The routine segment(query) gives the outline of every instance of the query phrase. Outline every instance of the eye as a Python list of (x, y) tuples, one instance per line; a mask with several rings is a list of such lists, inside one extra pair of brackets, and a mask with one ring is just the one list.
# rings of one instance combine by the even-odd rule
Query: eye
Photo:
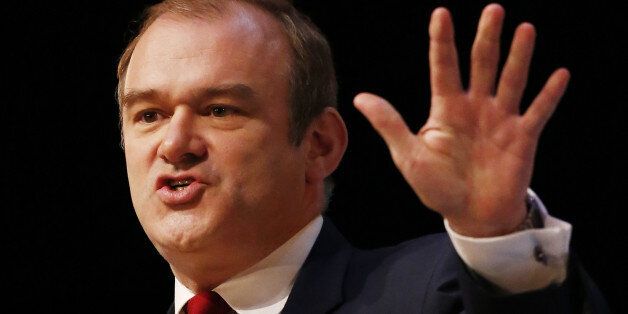
[(236, 109), (227, 106), (221, 105), (214, 105), (210, 107), (209, 106), (208, 114), (217, 117), (225, 117), (233, 114), (236, 113)]
[(154, 111), (145, 111), (140, 114), (139, 119), (142, 123), (146, 123), (148, 124), (156, 122), (160, 117), (160, 115), (158, 112)]

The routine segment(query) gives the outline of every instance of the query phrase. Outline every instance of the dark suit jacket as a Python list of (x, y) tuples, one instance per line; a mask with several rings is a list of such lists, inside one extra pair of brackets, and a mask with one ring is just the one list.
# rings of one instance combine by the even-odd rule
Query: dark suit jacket
[(505, 295), (496, 291), (479, 277), (471, 275), (457, 255), (447, 235), (443, 234), (432, 235), (409, 241), (393, 247), (368, 251), (359, 250), (351, 246), (326, 217), (321, 232), (296, 279), (295, 284), (282, 313), (290, 314), (295, 313), (488, 313), (609, 313), (606, 304), (599, 291), (571, 255), (568, 279), (561, 285), (523, 294)]

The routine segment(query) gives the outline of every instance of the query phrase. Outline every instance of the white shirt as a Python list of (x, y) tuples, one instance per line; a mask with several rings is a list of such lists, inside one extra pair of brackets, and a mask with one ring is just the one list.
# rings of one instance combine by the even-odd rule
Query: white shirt
[[(541, 229), (530, 229), (503, 236), (488, 238), (473, 238), (460, 235), (453, 231), (445, 219), (445, 227), (458, 254), (468, 267), (507, 292), (518, 293), (542, 288), (554, 283), (562, 283), (566, 277), (566, 269), (571, 231), (571, 225), (548, 215), (545, 207), (533, 191), (528, 190), (529, 195), (536, 198), (544, 218), (545, 227)], [(319, 216), (268, 256), (250, 268), (235, 276), (214, 289), (237, 313), (252, 314), (276, 314), (282, 310), (288, 298), (298, 271), (303, 264), (321, 230), (323, 219)], [(186, 314), (182, 309), (185, 303), (195, 295), (175, 278), (175, 314)], [(545, 258), (541, 262), (534, 256), (541, 251)]]
[[(445, 219), (445, 227), (458, 254), (468, 267), (505, 291), (512, 293), (519, 293), (544, 288), (553, 283), (562, 283), (566, 278), (566, 270), (572, 226), (568, 223), (548, 215), (547, 210), (536, 194), (528, 188), (528, 195), (534, 198), (539, 206), (544, 222), (544, 228), (538, 229), (530, 229), (498, 237), (482, 238), (473, 238), (460, 235), (453, 231)], [(541, 252), (544, 256), (544, 261), (540, 261), (534, 256)]]
[[(237, 313), (252, 314), (276, 314), (282, 310), (287, 300), (295, 280), (297, 273), (303, 264), (321, 230), (323, 218), (318, 216), (279, 248), (253, 266), (228, 280), (214, 289)], [(184, 314), (183, 307), (188, 300), (194, 296), (194, 292), (188, 289), (175, 278), (175, 296), (174, 313)]]

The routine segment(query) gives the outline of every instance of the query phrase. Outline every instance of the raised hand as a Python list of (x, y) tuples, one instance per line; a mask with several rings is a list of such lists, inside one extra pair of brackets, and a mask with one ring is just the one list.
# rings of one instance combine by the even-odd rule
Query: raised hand
[(366, 117), (388, 145), (395, 164), (424, 204), (442, 215), (456, 232), (467, 236), (485, 237), (512, 233), (525, 218), (525, 194), (531, 180), (535, 153), (539, 136), (562, 96), (569, 80), (569, 72), (565, 69), (558, 69), (550, 77), (543, 88), (523, 115), (519, 113), (520, 103), (526, 83), (534, 45), (535, 29), (531, 24), (523, 23), (516, 30), (509, 54), (496, 87), (499, 57), (499, 44), (504, 14), (503, 8), (495, 3), (484, 8), (472, 50), (469, 89), (464, 91), (461, 83), (451, 17), (447, 9), (439, 8), (433, 12), (429, 28), (430, 40), (431, 109), (429, 119), (417, 134), (412, 133), (397, 111), (384, 99), (372, 94), (362, 93), (355, 97), (354, 104)]

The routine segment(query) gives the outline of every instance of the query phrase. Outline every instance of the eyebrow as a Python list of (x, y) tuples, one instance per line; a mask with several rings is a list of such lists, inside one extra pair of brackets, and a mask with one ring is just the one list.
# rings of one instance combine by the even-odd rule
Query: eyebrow
[[(224, 84), (196, 90), (191, 92), (193, 102), (206, 99), (218, 97), (231, 97), (244, 100), (248, 100), (255, 97), (256, 95), (255, 91), (249, 86), (245, 84), (237, 83), (235, 84)], [(168, 94), (155, 89), (138, 90), (130, 89), (121, 97), (121, 107), (128, 107), (134, 103), (144, 100), (159, 102), (170, 98)]]

